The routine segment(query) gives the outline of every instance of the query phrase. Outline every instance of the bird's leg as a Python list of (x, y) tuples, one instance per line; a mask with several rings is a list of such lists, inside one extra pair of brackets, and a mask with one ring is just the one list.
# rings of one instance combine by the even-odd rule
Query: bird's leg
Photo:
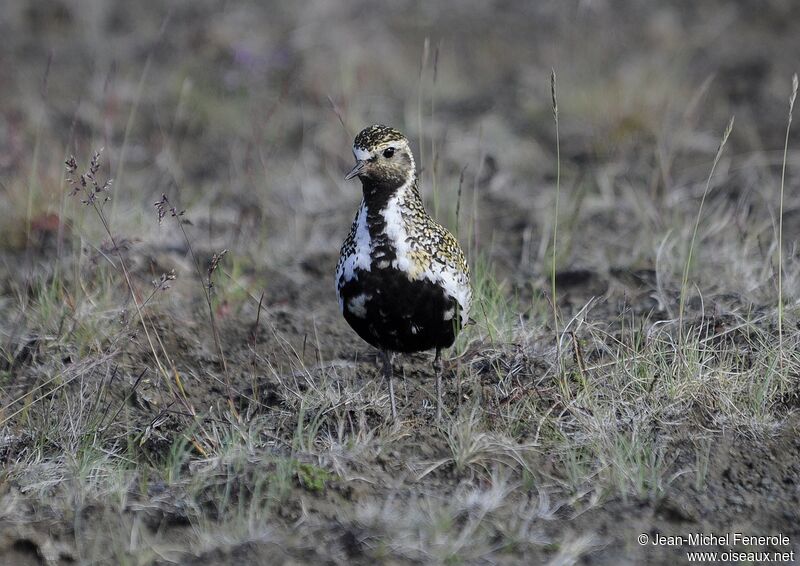
[(436, 421), (440, 423), (442, 412), (442, 381), (441, 372), (442, 368), (441, 359), (441, 348), (436, 348), (435, 356), (433, 362), (433, 367), (435, 374), (436, 383), (435, 384), (437, 402), (436, 411)]
[(392, 353), (386, 350), (382, 351), (384, 378), (388, 381), (390, 398), (392, 417), (393, 420), (397, 421), (397, 414), (393, 380), (392, 359)]

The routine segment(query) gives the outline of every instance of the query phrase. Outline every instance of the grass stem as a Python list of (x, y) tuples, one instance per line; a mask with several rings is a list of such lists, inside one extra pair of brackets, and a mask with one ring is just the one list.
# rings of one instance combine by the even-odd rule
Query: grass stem
[(710, 183), (734, 124), (734, 117), (732, 116), (723, 134), (714, 159), (711, 169), (707, 178), (704, 190), (698, 210), (689, 246), (682, 277), (681, 288), (679, 302), (679, 310), (678, 319), (681, 336), (683, 336), (683, 322), (686, 298), (688, 290), (688, 282), (699, 226), (702, 216), (703, 208), (708, 194), (710, 190)]
[(560, 141), (558, 111), (557, 99), (556, 76), (554, 69), (551, 69), (550, 83), (551, 89), (552, 111), (555, 124), (556, 144), (556, 187), (554, 213), (551, 264), (551, 288), (553, 315), (553, 321), (556, 338), (556, 342), (559, 352), (559, 361), (560, 359), (560, 344), (558, 324), (558, 313), (556, 293), (556, 270), (557, 248), (558, 225), (560, 190), (560, 178), (561, 174), (560, 153)]
[(782, 357), (783, 351), (783, 317), (784, 313), (782, 275), (783, 273), (783, 233), (784, 199), (785, 179), (787, 158), (789, 137), (793, 114), (793, 110), (798, 88), (798, 75), (794, 74), (792, 80), (792, 90), (789, 99), (789, 110), (784, 143), (780, 187), (779, 217), (778, 234), (778, 270), (777, 274), (778, 286), (778, 320), (779, 350)]

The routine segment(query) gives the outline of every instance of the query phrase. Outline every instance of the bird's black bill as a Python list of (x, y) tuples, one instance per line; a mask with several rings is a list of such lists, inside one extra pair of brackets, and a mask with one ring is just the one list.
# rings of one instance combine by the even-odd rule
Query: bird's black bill
[(358, 160), (355, 165), (345, 177), (344, 180), (349, 180), (360, 174), (363, 169), (366, 166), (367, 162), (363, 160)]

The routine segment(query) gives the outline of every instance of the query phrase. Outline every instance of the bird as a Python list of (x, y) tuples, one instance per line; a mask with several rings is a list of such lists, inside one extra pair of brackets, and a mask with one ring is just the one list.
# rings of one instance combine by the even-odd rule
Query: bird
[(436, 419), (440, 422), (442, 411), (442, 379), (441, 350), (452, 346), (458, 333), (468, 323), (472, 297), (469, 267), (457, 239), (426, 212), (419, 190), (415, 160), (408, 140), (400, 131), (388, 126), (377, 124), (365, 128), (355, 137), (352, 151), (357, 163), (346, 175), (345, 181), (358, 177), (362, 185), (362, 197), (348, 235), (342, 244), (336, 270), (336, 290), (339, 307), (346, 321), (363, 340), (380, 351), (384, 378), (388, 382), (392, 419), (397, 420), (392, 364), (394, 354), (435, 350), (433, 365), (436, 383)]

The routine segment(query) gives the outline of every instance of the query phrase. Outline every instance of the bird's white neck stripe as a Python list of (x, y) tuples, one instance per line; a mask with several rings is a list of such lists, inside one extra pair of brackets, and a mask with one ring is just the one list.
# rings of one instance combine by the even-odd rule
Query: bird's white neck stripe
[(386, 206), (381, 212), (385, 221), (385, 233), (396, 254), (396, 258), (392, 263), (392, 267), (408, 273), (416, 270), (412, 264), (409, 255), (410, 250), (408, 229), (402, 214), (403, 203), (414, 181), (413, 175), (404, 184), (399, 187), (388, 201)]
[(401, 210), (402, 208), (401, 203), (414, 180), (413, 176), (397, 189), (388, 201), (385, 208), (381, 212), (385, 221), (385, 232), (394, 248), (396, 249), (398, 258), (404, 257), (408, 249), (407, 232)]
[(444, 292), (459, 303), (461, 310), (461, 323), (465, 325), (468, 320), (471, 300), (471, 291), (465, 276), (452, 267), (434, 262), (425, 264), (415, 260), (409, 236), (409, 229), (402, 215), (403, 204), (416, 179), (412, 177), (402, 185), (388, 201), (387, 205), (381, 212), (385, 220), (385, 232), (396, 253), (396, 258), (392, 262), (392, 267), (408, 274), (410, 278), (415, 280), (427, 279), (441, 286)]

